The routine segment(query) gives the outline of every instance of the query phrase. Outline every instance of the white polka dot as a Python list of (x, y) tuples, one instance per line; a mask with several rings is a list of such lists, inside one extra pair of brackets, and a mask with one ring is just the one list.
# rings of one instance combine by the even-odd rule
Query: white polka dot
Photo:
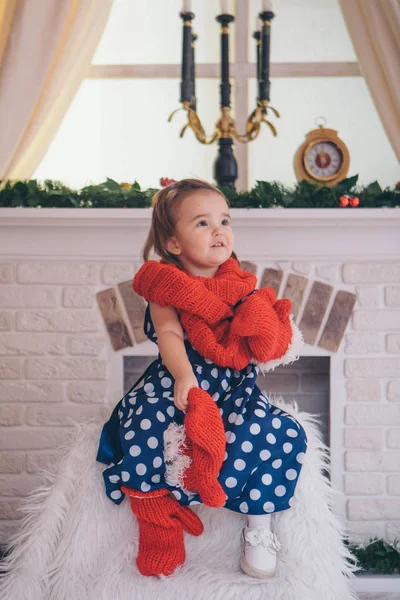
[(110, 482), (115, 483), (117, 483), (119, 481), (120, 477), (117, 475), (113, 475), (109, 476), (109, 478)]
[(296, 458), (297, 462), (300, 462), (298, 463), (303, 464), (304, 456), (305, 456), (304, 452), (301, 452), (297, 454)]
[(248, 453), (252, 451), (253, 449), (253, 445), (251, 442), (247, 441), (246, 441), (242, 443), (241, 447), (243, 451), (244, 452)]
[(211, 375), (215, 378), (219, 377), (218, 376), (218, 369), (214, 368), (211, 371)]
[(174, 416), (175, 412), (175, 408), (173, 406), (169, 406), (166, 411), (168, 415), (172, 418)]
[(266, 437), (267, 442), (269, 442), (271, 444), (275, 444), (276, 442), (276, 438), (272, 433), (268, 433)]
[(261, 401), (257, 401), (257, 405), (261, 406), (264, 409), (266, 409), (266, 405), (265, 403)]
[(149, 403), (154, 404), (158, 402), (159, 398), (155, 397), (154, 398), (148, 397), (147, 399)]
[(129, 395), (129, 396), (133, 397), (137, 395), (137, 391), (132, 391), (134, 392), (130, 392)]
[(279, 497), (285, 496), (286, 490), (285, 486), (281, 485), (280, 485), (275, 488), (275, 495)]
[(246, 502), (242, 502), (239, 506), (240, 511), (243, 513), (247, 513), (249, 509), (248, 510), (248, 506)]
[(126, 407), (126, 401), (125, 397), (124, 397), (121, 403), (124, 408)]
[(143, 405), (141, 405), (136, 411), (136, 415), (140, 415), (142, 413), (143, 409)]
[(240, 414), (236, 417), (235, 424), (239, 426), (239, 425), (243, 424), (244, 420), (242, 415)]
[(266, 502), (265, 504), (264, 502), (263, 509), (266, 511), (264, 512), (270, 513), (274, 511), (275, 509), (275, 505), (271, 502)]
[(231, 376), (231, 372), (229, 368), (227, 368), (226, 371), (226, 375), (229, 379)]
[(196, 372), (200, 374), (202, 374), (203, 370), (203, 367), (199, 365), (197, 365), (196, 368)]
[(140, 427), (144, 430), (148, 430), (151, 426), (151, 421), (148, 419), (143, 419), (140, 423)]
[(156, 437), (152, 436), (147, 441), (148, 446), (153, 449), (157, 448), (159, 442), (158, 441)]
[(228, 453), (225, 451), (224, 457), (223, 461), (226, 461), (228, 457)]
[(236, 440), (236, 435), (232, 432), (226, 432), (225, 436), (226, 438), (227, 443), (231, 444), (232, 443)]
[(250, 426), (250, 431), (253, 435), (257, 435), (261, 430), (260, 425), (255, 423)]
[(204, 359), (207, 364), (212, 364), (212, 361), (210, 359), (206, 358)]
[(141, 489), (144, 493), (145, 492), (149, 491), (151, 487), (148, 483), (144, 482), (143, 481), (141, 485)]
[(168, 377), (164, 377), (161, 379), (161, 383), (162, 387), (166, 388), (170, 388), (172, 385), (172, 380)]
[(252, 389), (251, 387), (246, 387), (245, 390), (246, 394), (251, 394), (253, 390)]
[(289, 506), (293, 506), (292, 505), (294, 498), (295, 497), (291, 497), (288, 502)]
[(200, 386), (203, 390), (207, 391), (210, 387), (210, 385), (208, 381), (206, 380), (202, 380)]
[(130, 478), (130, 476), (129, 472), (125, 471), (122, 471), (121, 473), (121, 477), (123, 482), (127, 482)]
[(274, 418), (272, 421), (272, 425), (275, 429), (279, 429), (281, 426), (281, 420), (278, 418)]
[(129, 402), (133, 407), (136, 403), (136, 396), (129, 398)]
[(133, 438), (135, 434), (135, 432), (133, 431), (129, 431), (124, 435), (126, 436), (124, 436), (126, 440), (129, 440)]
[(221, 386), (223, 389), (223, 390), (227, 391), (226, 390), (228, 386), (228, 383), (224, 378), (221, 382)]
[(231, 423), (234, 423), (236, 420), (237, 414), (235, 413), (230, 413), (228, 417), (228, 421)]
[(223, 415), (223, 410), (224, 409), (220, 408), (218, 410), (221, 416)]
[(269, 474), (264, 474), (261, 479), (263, 484), (266, 485), (270, 485), (272, 482), (272, 476)]
[(245, 461), (241, 459), (238, 459), (234, 461), (234, 468), (239, 471), (241, 471), (245, 469), (246, 465)]
[(180, 500), (182, 496), (182, 494), (177, 490), (173, 490), (172, 493), (178, 501), (179, 500)]
[(287, 432), (286, 432), (289, 437), (296, 438), (298, 435), (297, 431), (293, 429), (288, 429)]
[(280, 459), (278, 459), (272, 462), (272, 466), (275, 470), (276, 469), (280, 468), (282, 464), (282, 460)]
[(271, 453), (267, 450), (263, 450), (259, 453), (260, 458), (264, 461), (269, 459), (271, 457)]
[(136, 467), (136, 471), (138, 475), (143, 475), (145, 474), (147, 470), (146, 466), (142, 463), (139, 463)]
[(283, 444), (283, 451), (287, 454), (291, 452), (293, 448), (293, 445), (291, 443), (287, 442)]
[(215, 401), (218, 401), (220, 396), (218, 392), (217, 392), (212, 395), (214, 396), (212, 396)]
[(228, 488), (232, 488), (236, 486), (237, 485), (237, 481), (236, 478), (232, 477), (228, 477), (225, 482), (225, 483)]
[(127, 416), (128, 419), (131, 418), (131, 417), (133, 413), (133, 409), (131, 408), (129, 411), (128, 415)]
[(256, 409), (254, 412), (255, 415), (261, 418), (265, 417), (266, 415), (265, 411), (260, 409)]
[(167, 391), (162, 393), (163, 397), (170, 398), (171, 394), (171, 391)]
[(131, 424), (132, 423), (132, 419), (129, 419), (129, 420), (125, 422), (124, 427), (124, 428), (128, 428)]
[(258, 500), (261, 496), (261, 492), (257, 489), (252, 489), (249, 494), (251, 499), (254, 500)]
[(156, 414), (157, 418), (160, 422), (165, 422), (166, 418), (164, 414), (160, 411), (159, 410)]
[(151, 481), (155, 483), (159, 483), (161, 478), (162, 477), (158, 474), (151, 476)]
[(144, 387), (144, 392), (145, 390), (146, 394), (149, 393), (150, 393), (154, 391), (154, 385), (151, 383), (146, 383)]
[(160, 457), (155, 457), (153, 461), (153, 466), (156, 468), (160, 467), (162, 464), (162, 458)]
[(118, 490), (111, 492), (110, 497), (115, 500), (121, 498), (122, 494), (123, 493), (119, 490)]
[(242, 397), (235, 400), (235, 402), (236, 406), (240, 407), (242, 403), (244, 398)]
[(131, 456), (135, 457), (141, 454), (141, 449), (139, 446), (135, 445), (130, 447), (129, 452)]
[(294, 469), (288, 469), (285, 474), (287, 479), (289, 480), (293, 480), (296, 479), (297, 475), (297, 471)]

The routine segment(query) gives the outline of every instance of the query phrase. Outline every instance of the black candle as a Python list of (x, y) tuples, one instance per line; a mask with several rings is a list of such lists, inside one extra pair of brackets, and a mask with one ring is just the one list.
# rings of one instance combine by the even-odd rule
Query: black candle
[(260, 97), (260, 82), (261, 78), (260, 71), (261, 66), (260, 61), (261, 34), (259, 30), (256, 29), (253, 34), (253, 37), (256, 41), (256, 73), (258, 89), (258, 95), (257, 102), (259, 101)]
[(180, 13), (180, 15), (183, 20), (183, 34), (182, 57), (181, 80), (181, 92), (180, 101), (183, 103), (192, 103), (192, 63), (193, 59), (192, 38), (192, 26), (191, 22), (195, 15), (189, 11), (184, 13)]
[(196, 42), (198, 36), (197, 35), (193, 33), (192, 36), (192, 52), (191, 75), (191, 107), (195, 112), (197, 103), (195, 92), (195, 40)]
[(229, 80), (229, 23), (234, 22), (234, 16), (226, 14), (223, 14), (216, 17), (216, 19), (221, 25), (221, 70), (220, 101), (221, 107), (230, 107), (230, 100), (231, 86)]
[(261, 38), (261, 60), (259, 86), (259, 102), (268, 102), (270, 98), (269, 92), (270, 88), (269, 73), (270, 51), (270, 44), (271, 22), (274, 16), (273, 11), (264, 11), (258, 15), (262, 21)]

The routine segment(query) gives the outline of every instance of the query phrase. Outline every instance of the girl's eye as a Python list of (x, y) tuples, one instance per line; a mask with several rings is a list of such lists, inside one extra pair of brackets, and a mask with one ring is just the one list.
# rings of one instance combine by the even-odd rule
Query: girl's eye
[(221, 221), (227, 225), (230, 225), (230, 221), (228, 219), (223, 219), (225, 220)]
[(206, 224), (207, 224), (206, 221), (202, 221), (200, 222), (196, 225), (200, 225), (205, 223)]

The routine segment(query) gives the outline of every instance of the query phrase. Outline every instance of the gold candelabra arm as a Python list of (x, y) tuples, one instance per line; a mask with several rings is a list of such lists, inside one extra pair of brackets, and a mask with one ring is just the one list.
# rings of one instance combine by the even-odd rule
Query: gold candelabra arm
[(280, 118), (279, 112), (273, 107), (266, 104), (262, 103), (252, 112), (247, 121), (246, 126), (246, 133), (243, 135), (238, 133), (234, 127), (232, 131), (232, 135), (237, 142), (246, 143), (255, 139), (259, 134), (262, 123), (266, 124), (270, 129), (275, 138), (277, 135), (277, 130), (271, 121), (267, 120), (265, 116), (270, 109), (276, 117)]
[(184, 102), (182, 107), (173, 111), (169, 117), (167, 122), (170, 122), (175, 114), (181, 110), (186, 110), (188, 120), (182, 129), (180, 133), (180, 137), (182, 138), (186, 130), (189, 128), (193, 131), (197, 139), (200, 143), (208, 145), (213, 143), (219, 137), (216, 129), (214, 133), (208, 140), (206, 133), (196, 112), (191, 108), (189, 103)]

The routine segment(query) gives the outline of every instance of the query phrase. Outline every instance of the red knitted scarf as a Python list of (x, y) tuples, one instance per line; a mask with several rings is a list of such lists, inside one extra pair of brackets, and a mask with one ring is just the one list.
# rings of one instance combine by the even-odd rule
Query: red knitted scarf
[(292, 331), (290, 320), (291, 301), (287, 299), (276, 300), (275, 292), (270, 288), (255, 289), (257, 279), (252, 273), (242, 270), (235, 259), (230, 258), (219, 267), (214, 277), (210, 278), (192, 275), (165, 261), (146, 261), (134, 277), (133, 286), (135, 292), (146, 299), (162, 306), (173, 306), (177, 311), (182, 325), (193, 348), (219, 366), (235, 368), (239, 370), (247, 366), (252, 358), (261, 363), (280, 358), (284, 355), (291, 341)]

